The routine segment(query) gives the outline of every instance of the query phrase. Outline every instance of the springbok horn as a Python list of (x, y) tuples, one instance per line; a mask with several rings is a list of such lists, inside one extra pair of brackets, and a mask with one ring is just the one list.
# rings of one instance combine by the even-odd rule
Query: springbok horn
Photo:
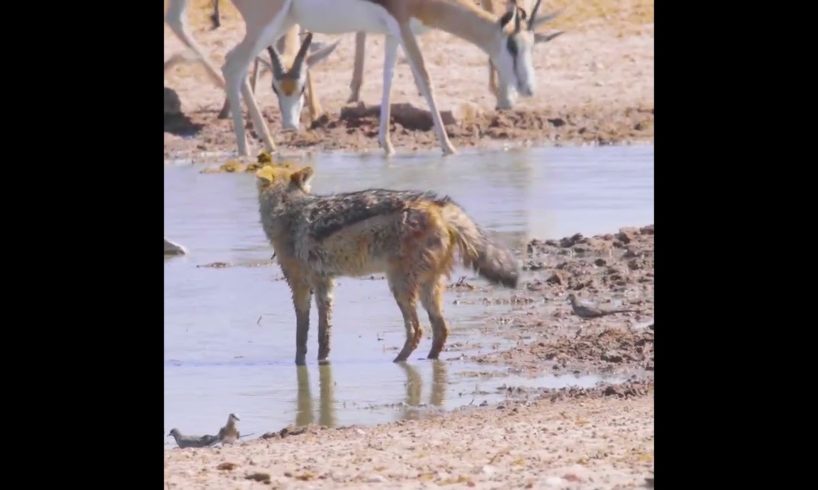
[(299, 50), (294, 59), (291, 69), (292, 74), (299, 78), (301, 71), (304, 64), (305, 58), (312, 40), (312, 33), (308, 33), (304, 39)]
[(537, 0), (533, 8), (528, 20), (529, 20), (528, 25), (529, 30), (534, 30), (535, 25), (534, 22), (536, 18), (538, 10), (540, 6), (541, 2), (541, 0)]
[(270, 56), (272, 66), (272, 70), (274, 78), (279, 80), (283, 78), (284, 72), (281, 61), (278, 55), (273, 46), (268, 46), (267, 50)]

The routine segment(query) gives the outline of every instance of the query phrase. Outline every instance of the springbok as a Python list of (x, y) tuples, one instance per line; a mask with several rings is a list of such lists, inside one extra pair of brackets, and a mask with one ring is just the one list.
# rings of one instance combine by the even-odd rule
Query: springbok
[[(254, 93), (258, 73), (259, 61), (268, 66), (273, 73), (272, 87), (278, 98), (284, 129), (298, 129), (298, 123), (303, 105), (303, 95), (306, 91), (311, 121), (318, 119), (323, 111), (315, 94), (309, 69), (324, 59), (337, 47), (337, 43), (315, 49), (307, 57), (306, 53), (311, 49), (311, 34), (306, 37), (299, 47), (299, 27), (294, 25), (277, 41), (275, 49), (268, 45), (268, 51), (272, 59), (270, 64), (257, 57), (251, 82)], [(202, 63), (211, 79), (222, 89), (227, 89), (220, 70), (216, 69), (205, 55), (203, 50), (190, 34), (187, 27), (186, 14), (188, 0), (169, 0), (169, 7), (165, 19), (172, 31), (194, 55), (176, 54), (163, 64), (165, 71), (180, 62), (198, 61)], [(220, 25), (218, 6), (218, 0), (213, 0), (213, 13), (210, 18), (214, 29)], [(226, 97), (218, 118), (226, 118), (229, 114), (229, 101)]]
[[(353, 69), (353, 75), (350, 84), (350, 96), (347, 102), (356, 102), (360, 100), (360, 92), (363, 82), (363, 75), (365, 51), (366, 32), (357, 32), (355, 40), (355, 59)], [(508, 98), (500, 98), (497, 84), (496, 71), (490, 57), (489, 60), (489, 90), (497, 99), (496, 109), (510, 109), (513, 104), (513, 100)], [(544, 43), (549, 41), (564, 33), (560, 31), (550, 34), (534, 33), (535, 43)], [(495, 8), (499, 0), (480, 0), (481, 6), (486, 10), (495, 14), (499, 14), (499, 10)], [(529, 11), (530, 0), (518, 0), (522, 5), (511, 3), (509, 6), (518, 8), (522, 11), (522, 15)], [(421, 84), (416, 80), (416, 83), (419, 89)]]
[[(363, 75), (365, 52), (366, 32), (357, 32), (355, 40), (355, 55), (353, 69), (353, 74), (350, 84), (350, 96), (346, 102), (356, 102), (360, 100), (360, 92), (363, 82)], [(498, 91), (496, 76), (496, 71), (490, 58), (489, 60), (489, 91), (498, 98)], [(213, 12), (210, 17), (213, 29), (219, 28), (220, 24), (219, 4), (217, 0), (213, 0)], [(313, 99), (314, 93), (311, 83), (308, 87), (309, 100), (317, 102), (310, 102), (311, 120), (315, 121), (320, 114), (320, 110), (314, 110), (313, 104), (318, 104), (317, 99)], [(535, 43), (545, 43), (564, 33), (560, 31), (549, 34), (535, 33)], [(498, 14), (499, 10), (495, 8), (500, 0), (480, 0), (481, 6), (487, 11)], [(506, 2), (512, 8), (516, 7), (521, 9), (524, 16), (529, 10), (531, 0), (519, 0), (522, 5)], [(259, 68), (259, 57), (254, 62), (254, 69), (250, 81), (253, 92), (255, 92), (255, 86)], [(496, 109), (510, 109), (513, 104), (512, 100), (497, 99)], [(415, 71), (411, 71), (419, 91), (421, 86), (415, 75)], [(227, 117), (226, 108), (219, 114), (219, 118)], [(294, 46), (295, 42), (284, 43), (280, 41), (280, 45), (289, 46)], [(224, 108), (228, 107), (227, 101)], [(285, 49), (280, 46), (278, 49)], [(291, 30), (288, 34), (295, 31)]]
[[(347, 102), (356, 102), (360, 100), (360, 92), (363, 82), (363, 75), (365, 52), (366, 32), (357, 32), (355, 40), (355, 55), (352, 78), (350, 84), (350, 96)], [(322, 113), (308, 73), (307, 97), (309, 104), (311, 121), (315, 121)], [(291, 54), (296, 43), (293, 38), (296, 29), (291, 29), (279, 42), (277, 49), (283, 52)], [(490, 58), (489, 60), (489, 91), (498, 98), (498, 91), (496, 76), (496, 72)], [(212, 0), (212, 7), (213, 11), (210, 17), (213, 30), (220, 26), (219, 0)], [(481, 7), (494, 14), (499, 14), (500, 10), (495, 7), (501, 0), (480, 0)], [(562, 34), (562, 31), (550, 34), (535, 33), (535, 43), (543, 43), (549, 41)], [(251, 88), (255, 94), (255, 86), (259, 71), (260, 58), (256, 58), (250, 80)], [(518, 5), (524, 15), (529, 11), (531, 0), (519, 0), (519, 4), (510, 4), (512, 8)], [(514, 101), (497, 99), (496, 109), (510, 109)], [(227, 118), (229, 105), (226, 99), (223, 108), (218, 118)], [(419, 91), (422, 86), (415, 76), (415, 81)], [(413, 77), (416, 72), (412, 71)], [(503, 3), (508, 4), (507, 0)]]
[[(440, 29), (472, 43), (488, 54), (498, 74), (498, 95), (507, 100), (515, 90), (525, 97), (533, 96), (536, 77), (531, 57), (535, 40), (534, 29), (541, 23), (551, 19), (553, 15), (536, 18), (541, 0), (537, 0), (524, 30), (521, 9), (515, 7), (498, 18), (466, 0), (232, 0), (244, 19), (246, 27), (244, 39), (227, 54), (222, 70), (231, 107), (238, 107), (243, 96), (255, 128), (268, 151), (275, 151), (275, 145), (249, 86), (247, 75), (250, 63), (260, 52), (296, 23), (311, 32), (330, 34), (361, 32), (386, 34), (383, 79), (383, 92), (380, 110), (379, 143), (387, 155), (395, 153), (388, 132), (391, 84), (399, 45), (403, 48), (429, 106), (438, 140), (445, 155), (454, 154), (455, 150), (445, 131), (422, 55), (415, 35), (432, 28)], [(246, 134), (241, 111), (231, 110), (239, 155), (248, 156)]]

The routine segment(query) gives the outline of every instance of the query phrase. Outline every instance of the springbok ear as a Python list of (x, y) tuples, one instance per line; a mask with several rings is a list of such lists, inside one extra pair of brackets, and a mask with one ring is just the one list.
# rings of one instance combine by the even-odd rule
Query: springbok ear
[(305, 191), (309, 191), (309, 186), (313, 176), (314, 172), (311, 166), (307, 166), (292, 174), (291, 177), (291, 182), (295, 184), (300, 188)]
[(328, 44), (324, 42), (316, 41), (318, 42), (312, 42), (309, 47), (309, 53), (313, 53), (317, 51), (325, 48)]
[(543, 24), (548, 22), (556, 18), (561, 15), (564, 10), (565, 9), (561, 9), (550, 14), (538, 17), (533, 17), (529, 19), (529, 30), (533, 31)]
[(340, 41), (336, 41), (336, 42), (330, 45), (321, 47), (321, 48), (315, 51), (307, 57), (306, 62), (308, 67), (312, 68), (314, 66), (318, 64), (329, 56), (335, 49), (338, 45)]
[(549, 34), (539, 33), (535, 33), (535, 43), (544, 43), (549, 41), (559, 36), (565, 32), (563, 31), (557, 31), (559, 32)]

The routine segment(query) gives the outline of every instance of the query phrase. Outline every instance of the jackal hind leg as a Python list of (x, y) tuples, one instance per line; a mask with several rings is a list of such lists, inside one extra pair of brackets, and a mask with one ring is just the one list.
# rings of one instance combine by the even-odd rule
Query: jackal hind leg
[(443, 294), (445, 290), (445, 277), (440, 277), (434, 278), (421, 284), (420, 293), (421, 304), (427, 312), (433, 332), (433, 343), (427, 359), (437, 359), (445, 344), (448, 334), (448, 327), (443, 316)]
[(390, 288), (403, 316), (406, 332), (406, 339), (403, 348), (394, 360), (394, 362), (404, 362), (417, 347), (422, 336), (422, 329), (419, 323), (417, 312), (417, 287), (413, 278), (404, 272), (391, 271), (386, 274)]

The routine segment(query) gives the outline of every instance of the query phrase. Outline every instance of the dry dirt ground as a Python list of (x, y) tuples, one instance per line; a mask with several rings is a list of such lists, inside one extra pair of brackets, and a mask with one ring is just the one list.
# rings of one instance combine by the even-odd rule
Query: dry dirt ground
[[(547, 32), (560, 29), (566, 33), (534, 50), (534, 61), (539, 83), (534, 98), (519, 99), (513, 110), (495, 111), (495, 98), (488, 90), (487, 56), (478, 48), (449, 34), (435, 31), (421, 36), (420, 42), (447, 129), (456, 148), (572, 144), (620, 144), (652, 142), (654, 127), (653, 68), (653, 4), (648, 0), (587, 0), (576, 2), (563, 0), (544, 3), (546, 11), (564, 8), (562, 15), (542, 28)], [(347, 104), (354, 54), (354, 35), (332, 36), (316, 34), (313, 42), (341, 42), (336, 51), (312, 72), (325, 116), (311, 124), (306, 109), (302, 115), (302, 131), (282, 133), (277, 103), (270, 86), (270, 73), (265, 71), (258, 84), (257, 97), (280, 151), (380, 151), (376, 139), (382, 82), (383, 36), (368, 36), (361, 104)], [(230, 120), (216, 118), (225, 93), (211, 82), (199, 64), (177, 65), (166, 72), (165, 158), (195, 158), (202, 152), (235, 151), (235, 141)], [(401, 53), (393, 82), (392, 140), (398, 152), (437, 148), (425, 100), (418, 94), (408, 65)], [(244, 24), (229, 2), (222, 3), (222, 26), (212, 31), (206, 6), (210, 1), (196, 0), (189, 13), (191, 32), (219, 68), (226, 53), (244, 36)], [(165, 60), (184, 50), (182, 44), (165, 25)], [(261, 149), (261, 141), (252, 136), (253, 149)]]

